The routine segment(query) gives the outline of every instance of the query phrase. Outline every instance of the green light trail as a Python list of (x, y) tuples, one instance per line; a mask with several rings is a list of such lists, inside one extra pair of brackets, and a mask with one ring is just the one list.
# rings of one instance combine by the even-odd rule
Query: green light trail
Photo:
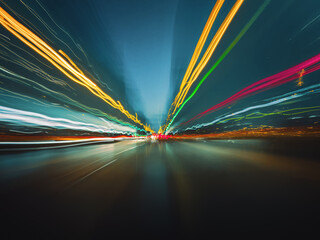
[(260, 7), (256, 12), (252, 18), (250, 20), (244, 27), (233, 41), (229, 46), (223, 53), (211, 68), (205, 75), (198, 84), (194, 90), (191, 94), (183, 103), (170, 122), (165, 130), (169, 129), (171, 125), (177, 116), (184, 106), (194, 95), (198, 90), (202, 84), (207, 78), (215, 69), (222, 61), (233, 48), (239, 41), (252, 25), (261, 14), (270, 2), (272, 0), (266, 0)]

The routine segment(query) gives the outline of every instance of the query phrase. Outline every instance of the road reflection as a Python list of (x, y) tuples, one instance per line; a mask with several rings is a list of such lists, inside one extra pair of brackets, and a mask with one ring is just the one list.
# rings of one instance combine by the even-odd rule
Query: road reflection
[[(315, 227), (314, 216), (320, 213), (318, 203), (320, 199), (319, 153), (316, 147), (319, 142), (312, 139), (299, 141), (287, 139), (269, 140), (202, 140), (195, 141), (167, 141), (153, 142), (132, 140), (114, 143), (50, 150), (4, 154), (0, 162), (0, 189), (3, 195), (3, 216), (18, 225), (24, 225), (31, 229), (37, 224), (41, 224), (41, 219), (49, 219), (50, 224), (45, 226), (45, 230), (52, 231), (52, 226), (63, 229), (67, 226), (72, 236), (85, 237), (126, 234), (145, 231), (152, 236), (178, 236), (198, 232), (235, 230), (242, 231), (249, 226), (253, 229), (288, 229), (295, 227), (306, 230)], [(23, 216), (16, 220), (16, 214)], [(123, 227), (129, 231), (123, 232)]]

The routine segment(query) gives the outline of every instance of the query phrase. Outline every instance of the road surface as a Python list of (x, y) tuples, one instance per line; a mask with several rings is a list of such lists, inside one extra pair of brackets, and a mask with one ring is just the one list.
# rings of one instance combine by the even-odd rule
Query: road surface
[(206, 234), (241, 232), (300, 231), (312, 232), (318, 230), (320, 207), (320, 171), (319, 139), (219, 140), (210, 140), (200, 139), (196, 141), (178, 141), (156, 142), (137, 140), (47, 150), (2, 152), (0, 164), (1, 216), (5, 223), (1, 234), (9, 238), (20, 236), (45, 237), (83, 239), (107, 239), (111, 236), (123, 236), (132, 237), (136, 235), (153, 238), (161, 237), (200, 236)]

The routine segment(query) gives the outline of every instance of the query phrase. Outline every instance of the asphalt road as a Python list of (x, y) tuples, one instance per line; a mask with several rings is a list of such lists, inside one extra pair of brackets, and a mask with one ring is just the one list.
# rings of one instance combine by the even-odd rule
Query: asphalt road
[(268, 140), (211, 140), (155, 142), (136, 140), (48, 150), (2, 153), (0, 163), (1, 216), (3, 221), (1, 233), (6, 239), (21, 236), (45, 239), (49, 238), (62, 239), (107, 239), (111, 236), (123, 236), (132, 237), (137, 235), (151, 238), (162, 237), (201, 236), (207, 234), (246, 232), (275, 232), (279, 230), (283, 233), (296, 231), (317, 232), (319, 224), (320, 202), (320, 171), (319, 139), (304, 139), (298, 140), (288, 139)]

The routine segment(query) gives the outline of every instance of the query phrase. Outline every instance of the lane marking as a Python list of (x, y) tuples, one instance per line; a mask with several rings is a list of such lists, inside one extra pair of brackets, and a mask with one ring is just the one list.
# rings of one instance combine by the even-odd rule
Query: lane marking
[[(86, 179), (95, 173), (111, 164), (118, 160), (120, 158), (117, 158), (105, 164), (89, 173), (73, 183), (74, 184), (68, 185), (70, 186), (66, 188), (69, 189), (73, 187), (79, 183)], [(142, 144), (128, 149), (127, 149), (115, 154), (115, 156), (119, 155), (120, 154), (131, 150), (141, 146), (145, 144)], [(87, 167), (91, 165), (90, 163), (89, 165), (85, 166)], [(99, 160), (101, 160), (100, 158)]]
[(118, 158), (115, 159), (107, 163), (93, 171), (83, 177), (76, 181), (73, 185), (75, 185), (81, 182), (87, 178), (100, 170), (109, 165), (118, 160)]

